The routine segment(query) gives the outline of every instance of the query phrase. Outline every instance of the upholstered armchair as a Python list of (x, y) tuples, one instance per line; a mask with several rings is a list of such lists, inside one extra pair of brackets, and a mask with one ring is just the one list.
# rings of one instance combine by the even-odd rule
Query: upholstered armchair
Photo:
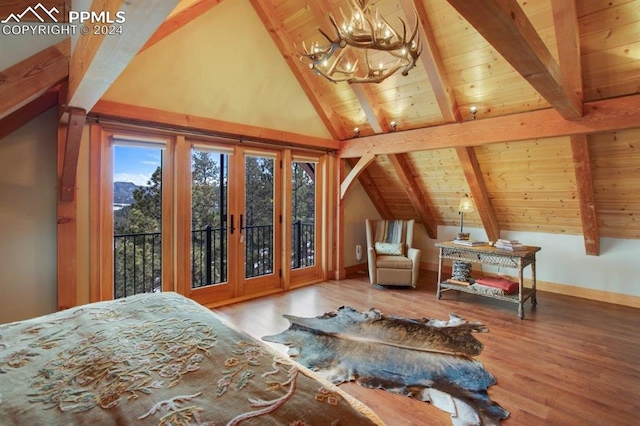
[(372, 220), (366, 219), (367, 250), (369, 275), (371, 284), (406, 286), (416, 287), (419, 269), (421, 250), (412, 247), (415, 220)]

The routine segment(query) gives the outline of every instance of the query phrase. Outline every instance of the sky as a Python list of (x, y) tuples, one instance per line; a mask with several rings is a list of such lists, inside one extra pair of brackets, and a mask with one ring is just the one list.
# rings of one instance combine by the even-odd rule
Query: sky
[(146, 186), (152, 174), (161, 164), (161, 154), (162, 150), (158, 148), (145, 148), (122, 146), (115, 145), (114, 148), (114, 182), (132, 182), (137, 185), (141, 185)]

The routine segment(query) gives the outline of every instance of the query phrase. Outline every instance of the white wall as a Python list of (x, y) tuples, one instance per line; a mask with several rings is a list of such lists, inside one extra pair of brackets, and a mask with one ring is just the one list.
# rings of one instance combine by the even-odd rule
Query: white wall
[(0, 324), (54, 312), (57, 307), (56, 250), (56, 128), (56, 111), (55, 107), (0, 141)]
[[(223, 2), (135, 57), (102, 97), (107, 100), (201, 117), (209, 117), (219, 120), (325, 138), (331, 138), (330, 134), (266, 29), (249, 0), (235, 0)], [(212, 51), (203, 50), (202, 40), (210, 40)], [(243, 34), (238, 38), (230, 34)]]
[[(53, 312), (57, 309), (56, 218), (57, 135), (56, 112), (53, 108), (0, 141), (0, 324)], [(66, 36), (28, 35), (3, 35), (0, 39), (0, 70), (5, 69), (48, 47), (64, 40)]]
[[(538, 246), (542, 249), (536, 256), (536, 280), (628, 295), (640, 296), (640, 244), (640, 240), (605, 238), (600, 238), (600, 256), (586, 256), (583, 236), (511, 231), (502, 231), (501, 238), (516, 239), (527, 245)], [(438, 241), (452, 240), (459, 230), (455, 227), (438, 226), (438, 240), (430, 240), (422, 228), (419, 234), (418, 244), (422, 249), (422, 261), (431, 264), (438, 264), (438, 251), (434, 244)], [(483, 229), (465, 227), (465, 231), (470, 233), (470, 238), (486, 241), (488, 237)], [(525, 278), (530, 278), (531, 274), (530, 268), (525, 268)], [(500, 271), (513, 276), (513, 270)], [(497, 271), (497, 269), (484, 267), (485, 271)]]
[[(585, 255), (583, 236), (527, 232), (501, 231), (501, 238), (516, 239), (527, 245), (540, 246), (541, 250), (536, 257), (536, 277), (539, 281), (613, 293), (640, 297), (640, 240), (630, 239), (600, 238), (600, 256), (591, 256)], [(361, 262), (357, 262), (355, 256), (355, 244), (362, 244), (366, 248), (366, 241), (364, 223), (366, 218), (379, 219), (380, 217), (361, 185), (356, 181), (345, 197), (345, 266), (352, 266), (358, 263), (366, 263), (366, 251)], [(439, 253), (435, 243), (439, 241), (451, 241), (460, 229), (455, 226), (438, 226), (438, 240), (429, 239), (422, 224), (418, 224), (414, 236), (414, 246), (422, 250), (421, 261), (432, 267), (437, 267)], [(470, 238), (484, 241), (488, 239), (484, 229), (465, 227), (465, 231), (470, 233)], [(483, 266), (483, 271), (494, 273), (498, 272), (496, 268)], [(526, 268), (524, 272), (525, 278), (531, 278), (531, 268)], [(514, 270), (504, 270), (499, 272), (514, 276)]]
[[(345, 249), (344, 262), (344, 266), (352, 266), (361, 263), (367, 263), (366, 242), (365, 219), (380, 219), (380, 216), (373, 204), (359, 182), (355, 182), (349, 190), (344, 200), (344, 210), (345, 230), (344, 245)], [(356, 254), (355, 249), (356, 245), (362, 245), (363, 249), (363, 257), (359, 263), (356, 259)]]

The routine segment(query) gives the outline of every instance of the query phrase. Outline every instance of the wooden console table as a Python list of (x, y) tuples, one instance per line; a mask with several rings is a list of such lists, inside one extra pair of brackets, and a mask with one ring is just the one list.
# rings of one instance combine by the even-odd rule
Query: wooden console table
[[(489, 245), (471, 246), (465, 246), (448, 242), (435, 243), (440, 250), (439, 258), (437, 298), (440, 299), (443, 291), (455, 290), (518, 304), (518, 315), (520, 319), (524, 318), (523, 304), (530, 298), (533, 307), (537, 304), (536, 295), (536, 254), (542, 248), (533, 246), (526, 246), (526, 250), (512, 251), (498, 249)], [(508, 268), (514, 268), (518, 270), (519, 288), (517, 294), (507, 295), (497, 295), (481, 293), (473, 289), (473, 285), (461, 285), (450, 283), (442, 279), (442, 267), (445, 259), (490, 265)], [(532, 280), (532, 288), (525, 288), (523, 281), (523, 269), (531, 264)]]

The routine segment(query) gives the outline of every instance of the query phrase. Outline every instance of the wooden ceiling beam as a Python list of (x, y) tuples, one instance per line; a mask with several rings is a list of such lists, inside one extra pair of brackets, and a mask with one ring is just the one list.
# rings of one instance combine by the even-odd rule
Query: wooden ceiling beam
[(26, 105), (8, 115), (4, 118), (0, 120), (0, 140), (12, 133), (51, 108), (57, 105), (58, 101), (58, 94), (57, 90), (49, 90), (37, 98)]
[(200, 0), (167, 19), (162, 24), (153, 34), (138, 53), (140, 53), (149, 48), (200, 16), (207, 12), (223, 0)]
[(572, 156), (578, 194), (578, 199), (586, 254), (589, 255), (599, 256), (600, 252), (599, 239), (599, 235), (592, 174), (590, 157), (588, 143), (588, 139), (586, 135), (575, 135), (570, 137)]
[(376, 134), (389, 132), (390, 127), (379, 105), (369, 84), (352, 84), (351, 87), (362, 108), (369, 123)]
[(298, 55), (294, 48), (294, 44), (284, 27), (282, 23), (277, 17), (273, 4), (266, 0), (250, 0), (251, 4), (263, 23), (285, 60), (294, 75), (332, 137), (337, 140), (342, 140), (347, 139), (349, 135), (341, 124), (340, 118), (326, 101), (323, 100), (321, 94), (312, 80), (315, 76), (298, 60)]
[(336, 151), (339, 147), (338, 141), (331, 139), (327, 139), (278, 130), (267, 129), (260, 127), (228, 122), (205, 117), (201, 117), (126, 104), (109, 101), (101, 100), (92, 109), (91, 114), (102, 120), (110, 120), (130, 123), (136, 125), (167, 128), (176, 131), (197, 132), (211, 135), (242, 139), (243, 138), (276, 143), (289, 146), (294, 146), (331, 151)]
[(486, 144), (584, 134), (599, 133), (640, 127), (640, 94), (617, 98), (585, 103), (585, 115), (579, 119), (566, 121), (554, 108), (479, 120), (474, 120), (379, 135), (361, 137), (341, 142), (340, 158), (360, 157), (368, 153), (383, 154), (392, 154), (462, 146), (477, 146)]
[(106, 35), (90, 33), (86, 35), (80, 35), (71, 56), (71, 60), (69, 72), (69, 106), (90, 111), (98, 101), (158, 28), (180, 0), (155, 0), (143, 1), (103, 0), (92, 2), (91, 10), (97, 13), (108, 11), (112, 17), (119, 11), (123, 11), (125, 15), (125, 22), (113, 25), (122, 29), (122, 34), (110, 34)]
[(411, 173), (411, 168), (409, 162), (404, 154), (394, 154), (388, 156), (390, 162), (399, 178), (402, 185), (405, 189), (406, 193), (409, 198), (411, 203), (418, 214), (420, 221), (424, 227), (430, 239), (437, 239), (437, 224), (435, 218), (426, 202), (419, 184), (415, 178)]
[[(393, 219), (394, 216), (386, 201), (380, 192), (374, 180), (368, 170), (364, 169), (358, 176), (358, 180), (376, 209), (380, 215), (382, 219), (389, 220)], [(358, 160), (353, 158), (345, 159), (352, 170), (356, 165)]]
[[(589, 151), (587, 134), (570, 136), (573, 163), (578, 193), (578, 200), (586, 255), (600, 255), (599, 234)], [(579, 98), (583, 100), (583, 88), (580, 49), (580, 41), (576, 2), (570, 1), (552, 2), (553, 15), (560, 68), (566, 80)]]
[(344, 199), (344, 197), (349, 189), (355, 181), (355, 180), (365, 169), (369, 164), (375, 160), (375, 155), (371, 154), (367, 154), (359, 159), (355, 165), (349, 173), (341, 183), (340, 186), (340, 199)]
[(575, 1), (551, 1), (557, 45), (560, 69), (571, 91), (576, 94), (581, 103), (583, 99), (583, 92), (582, 71), (580, 49), (580, 39), (577, 12), (577, 6)]
[(566, 119), (571, 120), (579, 118), (583, 115), (582, 102), (573, 89), (573, 85), (566, 81), (557, 63), (516, 0), (447, 0), (520, 74), (521, 74), (542, 97)]
[(481, 220), (489, 241), (497, 241), (500, 237), (500, 228), (493, 208), (490, 202), (489, 193), (485, 184), (477, 157), (473, 147), (456, 147), (456, 152), (460, 162), (461, 167), (464, 173)]
[(423, 46), (422, 52), (420, 56), (420, 60), (424, 67), (430, 82), (444, 121), (447, 123), (458, 122), (462, 121), (462, 117), (458, 107), (457, 102), (453, 96), (453, 89), (449, 81), (446, 73), (444, 69), (443, 63), (424, 4), (422, 0), (413, 0), (413, 4), (406, 2), (401, 2), (401, 6), (407, 19), (414, 13), (417, 14), (420, 24), (420, 40)]
[(66, 79), (68, 75), (68, 60), (57, 46), (51, 46), (0, 72), (0, 119), (4, 118), (38, 98)]

